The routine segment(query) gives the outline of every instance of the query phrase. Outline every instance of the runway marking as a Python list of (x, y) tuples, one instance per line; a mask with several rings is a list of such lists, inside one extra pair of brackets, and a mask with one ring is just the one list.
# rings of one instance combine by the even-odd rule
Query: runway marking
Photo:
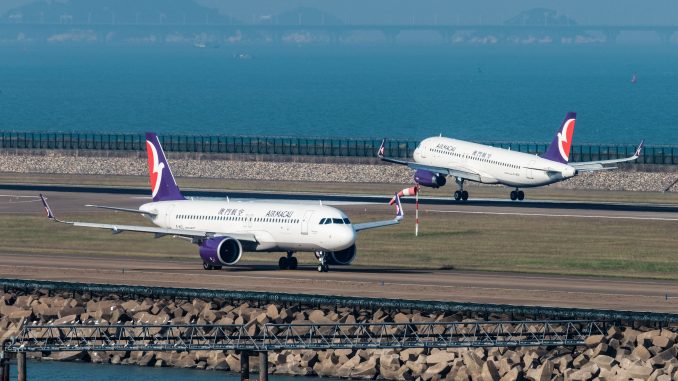
[(623, 216), (613, 216), (591, 215), (560, 214), (532, 213), (508, 212), (494, 212), (472, 211), (456, 211), (434, 210), (425, 210), (426, 212), (437, 213), (475, 214), (498, 215), (525, 216), (554, 217), (588, 218), (607, 219), (617, 219), (640, 220), (667, 221), (678, 221), (678, 218), (643, 217)]

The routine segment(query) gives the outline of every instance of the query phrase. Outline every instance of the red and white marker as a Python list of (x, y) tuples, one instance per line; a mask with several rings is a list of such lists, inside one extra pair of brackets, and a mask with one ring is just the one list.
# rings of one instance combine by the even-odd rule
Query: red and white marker
[[(415, 186), (404, 189), (398, 192), (398, 196), (401, 197), (406, 196), (410, 196), (415, 195), (415, 236), (418, 236), (419, 226), (419, 201), (418, 197), (419, 193), (419, 185), (415, 185)], [(395, 197), (393, 197), (389, 204), (392, 205), (396, 202)]]

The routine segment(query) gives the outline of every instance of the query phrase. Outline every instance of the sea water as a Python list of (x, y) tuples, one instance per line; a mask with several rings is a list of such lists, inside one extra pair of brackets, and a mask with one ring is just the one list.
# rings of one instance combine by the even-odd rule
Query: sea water
[(233, 135), (420, 138), (440, 134), (469, 140), (550, 142), (567, 111), (578, 112), (576, 143), (636, 143), (645, 137), (647, 144), (678, 144), (678, 49), (669, 45), (641, 46), (489, 46), (477, 47), (452, 45), (336, 46), (228, 46), (200, 49), (191, 46), (15, 45), (0, 47), (0, 131), (46, 131), (140, 133), (150, 131), (166, 134), (206, 134)]

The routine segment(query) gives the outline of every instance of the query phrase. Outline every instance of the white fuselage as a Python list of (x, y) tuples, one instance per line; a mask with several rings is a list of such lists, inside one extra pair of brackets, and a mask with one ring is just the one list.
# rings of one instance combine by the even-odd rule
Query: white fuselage
[(181, 200), (153, 202), (142, 205), (139, 209), (156, 215), (151, 221), (162, 228), (200, 231), (214, 233), (215, 236), (227, 236), (231, 234), (250, 234), (255, 236), (257, 244), (252, 247), (244, 246), (244, 251), (340, 251), (355, 244), (356, 234), (352, 225), (345, 214), (336, 208), (320, 205), (265, 202)]
[(545, 159), (538, 156), (465, 141), (442, 137), (434, 137), (423, 140), (415, 150), (413, 156), (415, 162), (432, 166), (448, 168), (456, 168), (479, 174), (481, 183), (492, 184), (501, 184), (513, 187), (532, 187), (550, 184), (561, 181), (576, 175), (576, 169), (568, 165)]

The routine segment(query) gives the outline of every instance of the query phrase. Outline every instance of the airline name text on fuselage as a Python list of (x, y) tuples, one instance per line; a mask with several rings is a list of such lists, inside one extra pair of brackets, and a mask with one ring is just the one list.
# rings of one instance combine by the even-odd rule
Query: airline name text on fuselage
[(266, 213), (266, 217), (285, 218), (289, 218), (293, 215), (294, 211), (284, 210), (271, 210)]
[(438, 143), (436, 147), (436, 148), (441, 149), (443, 149), (452, 152), (456, 151), (456, 147), (454, 146), (442, 143)]
[(243, 214), (244, 210), (245, 209), (226, 208), (221, 208), (218, 213), (218, 215), (223, 216), (240, 216)]

